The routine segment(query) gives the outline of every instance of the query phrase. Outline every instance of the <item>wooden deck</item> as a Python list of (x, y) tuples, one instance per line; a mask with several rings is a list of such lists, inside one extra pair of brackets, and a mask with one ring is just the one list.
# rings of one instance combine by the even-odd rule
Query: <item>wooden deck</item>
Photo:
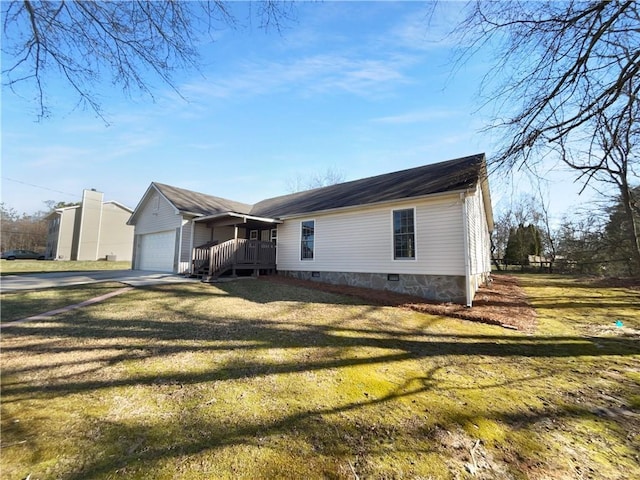
[(271, 242), (242, 239), (234, 239), (218, 244), (209, 244), (194, 248), (192, 258), (192, 266), (191, 275), (201, 278), (205, 281), (213, 281), (225, 273), (230, 272), (233, 277), (238, 270), (253, 270), (253, 274), (257, 276), (261, 270), (271, 271), (276, 269), (276, 246)]

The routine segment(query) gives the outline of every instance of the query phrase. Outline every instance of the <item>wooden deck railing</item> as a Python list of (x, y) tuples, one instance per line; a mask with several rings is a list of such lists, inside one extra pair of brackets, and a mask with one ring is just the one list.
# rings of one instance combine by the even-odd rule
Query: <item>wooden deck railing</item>
[(271, 242), (242, 239), (234, 239), (215, 245), (213, 245), (206, 249), (200, 248), (194, 249), (193, 257), (194, 259), (193, 263), (194, 269), (193, 274), (197, 274), (198, 270), (205, 266), (208, 260), (208, 271), (207, 276), (215, 278), (230, 269), (234, 270), (239, 269), (253, 269), (257, 271), (261, 269), (275, 269), (276, 259), (276, 246)]
[(218, 241), (213, 241), (193, 248), (192, 256), (191, 269), (190, 273), (193, 275), (198, 273), (203, 267), (208, 266), (209, 262), (210, 254), (210, 248), (218, 244)]

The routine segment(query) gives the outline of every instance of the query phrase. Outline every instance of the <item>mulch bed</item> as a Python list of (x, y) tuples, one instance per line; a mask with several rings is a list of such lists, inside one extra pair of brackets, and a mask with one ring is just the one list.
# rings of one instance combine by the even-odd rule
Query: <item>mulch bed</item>
[(313, 281), (303, 280), (277, 275), (259, 277), (263, 280), (284, 284), (293, 285), (360, 298), (374, 304), (407, 308), (419, 312), (496, 325), (529, 333), (535, 332), (536, 324), (536, 312), (527, 301), (526, 295), (515, 277), (504, 275), (493, 275), (493, 280), (489, 285), (481, 287), (477, 293), (471, 308), (457, 304), (433, 302), (420, 297), (401, 294), (385, 291), (341, 285), (335, 285)]

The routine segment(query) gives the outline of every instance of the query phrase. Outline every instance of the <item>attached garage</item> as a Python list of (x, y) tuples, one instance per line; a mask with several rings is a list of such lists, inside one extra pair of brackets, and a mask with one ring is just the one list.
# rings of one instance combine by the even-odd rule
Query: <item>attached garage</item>
[(137, 268), (141, 270), (145, 270), (167, 272), (174, 272), (174, 266), (176, 238), (176, 234), (175, 230), (140, 235), (140, 239), (137, 254), (139, 261)]

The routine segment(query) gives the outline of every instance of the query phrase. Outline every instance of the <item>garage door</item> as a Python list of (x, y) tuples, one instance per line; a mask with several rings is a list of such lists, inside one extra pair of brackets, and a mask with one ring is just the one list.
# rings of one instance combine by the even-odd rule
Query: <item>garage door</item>
[(175, 241), (175, 231), (169, 231), (157, 233), (141, 235), (140, 248), (140, 256), (139, 269), (146, 270), (169, 272), (173, 272)]

